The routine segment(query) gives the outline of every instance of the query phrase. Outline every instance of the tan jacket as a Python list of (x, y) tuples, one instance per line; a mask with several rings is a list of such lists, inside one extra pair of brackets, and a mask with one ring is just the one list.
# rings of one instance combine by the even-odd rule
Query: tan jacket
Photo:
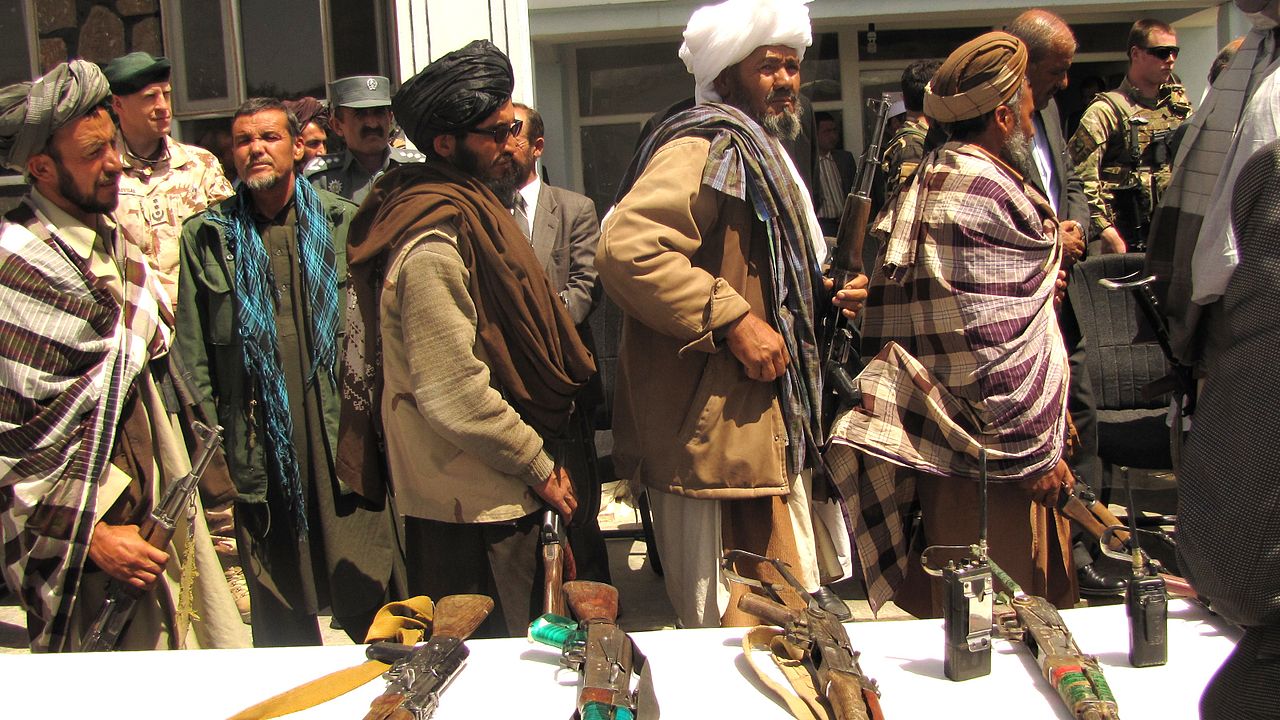
[(769, 263), (763, 226), (745, 202), (722, 194), (700, 183), (710, 146), (707, 140), (682, 137), (659, 148), (628, 194), (605, 220), (596, 263), (604, 288), (625, 313), (614, 410), (615, 464), (620, 476), (666, 492), (704, 499), (739, 499), (788, 493), (785, 451), (787, 439), (775, 384), (751, 381), (721, 339), (730, 324), (750, 311), (767, 320), (761, 272)]
[(467, 271), (457, 250), (455, 229), (444, 226), (400, 247), (389, 259), (381, 295), (380, 316), (384, 378), (382, 413), (391, 481), (399, 511), (408, 516), (453, 523), (500, 522), (522, 517), (543, 506), (529, 486), (547, 479), (554, 467), (537, 432), (523, 421), (495, 387), (476, 334), (476, 309), (467, 289)]

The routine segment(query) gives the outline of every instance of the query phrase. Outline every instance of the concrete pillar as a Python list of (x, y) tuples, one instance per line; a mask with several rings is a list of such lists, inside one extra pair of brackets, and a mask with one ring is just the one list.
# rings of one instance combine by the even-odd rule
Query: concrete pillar
[(514, 100), (533, 104), (533, 70), (529, 37), (528, 0), (489, 0), (485, 2), (461, 3), (454, 0), (394, 0), (392, 11), (398, 51), (396, 71), (400, 82), (404, 82), (432, 61), (476, 39), (488, 39), (510, 56), (515, 76)]

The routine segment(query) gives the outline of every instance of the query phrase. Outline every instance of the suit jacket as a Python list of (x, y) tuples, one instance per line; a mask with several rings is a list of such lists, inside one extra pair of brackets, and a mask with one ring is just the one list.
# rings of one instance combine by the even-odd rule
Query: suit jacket
[[(1076, 220), (1088, 232), (1090, 216), (1088, 204), (1081, 179), (1073, 172), (1072, 165), (1068, 156), (1059, 113), (1056, 100), (1051, 98), (1045, 109), (1036, 112), (1045, 129), (1048, 145), (1053, 161), (1055, 175), (1059, 178), (1059, 196), (1054, 199), (1059, 209), (1059, 220)], [(1033, 184), (1048, 198), (1048, 191), (1038, 176), (1030, 178)]]
[[(836, 191), (843, 204), (843, 199), (849, 192), (855, 179), (856, 169), (856, 163), (853, 155), (848, 151), (840, 149), (833, 149), (832, 157), (836, 165), (840, 180), (840, 186)], [(815, 204), (815, 208), (821, 204), (821, 173), (819, 167), (821, 160), (821, 155), (815, 152), (813, 160), (814, 169), (813, 173), (814, 181), (810, 186), (812, 190), (811, 194)]]
[(536, 256), (546, 272), (553, 289), (560, 293), (575, 324), (583, 324), (599, 297), (599, 288), (594, 263), (600, 228), (594, 206), (589, 198), (565, 189), (543, 183), (538, 195), (538, 202), (531, 222), (532, 246)]

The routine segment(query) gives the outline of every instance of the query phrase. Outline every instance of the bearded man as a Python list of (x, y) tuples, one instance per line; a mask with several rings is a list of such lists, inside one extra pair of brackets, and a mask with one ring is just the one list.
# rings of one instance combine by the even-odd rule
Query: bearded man
[(375, 184), (353, 224), (349, 250), (354, 298), (347, 339), (340, 477), (371, 484), (385, 463), (399, 511), (405, 516), (407, 578), (410, 595), (488, 594), (495, 607), (475, 636), (521, 636), (540, 611), (539, 522), (548, 506), (567, 520), (577, 506), (571, 479), (551, 446), (567, 432), (576, 394), (595, 369), (590, 355), (579, 339), (568, 311), (511, 214), (519, 178), (512, 160), (521, 126), (510, 100), (515, 81), (509, 59), (489, 41), (477, 40), (434, 61), (402, 86), (391, 104), (409, 139), (429, 156), (425, 163), (394, 167)]
[[(826, 249), (809, 193), (782, 144), (799, 134), (799, 64), (812, 39), (806, 4), (799, 0), (731, 0), (693, 13), (679, 54), (695, 77), (697, 106), (667, 119), (645, 140), (620, 188), (618, 205), (605, 221), (596, 263), (605, 289), (625, 313), (615, 400), (615, 464), (619, 476), (648, 489), (667, 590), (682, 627), (741, 625), (755, 620), (736, 608), (743, 586), (728, 584), (718, 562), (726, 549), (743, 549), (787, 561), (808, 592), (818, 592), (821, 583), (810, 503), (812, 471), (819, 463), (821, 386), (814, 313), (824, 286), (818, 261)], [(851, 314), (866, 292), (850, 286), (839, 294)], [(766, 567), (738, 567), (738, 572), (779, 581)]]
[(197, 497), (179, 514), (172, 541), (163, 548), (152, 547), (138, 531), (167, 487), (191, 469), (171, 398), (174, 390), (190, 401), (179, 372), (168, 373), (173, 319), (160, 280), (139, 249), (125, 240), (111, 212), (117, 207), (122, 166), (115, 144), (115, 127), (103, 103), (109, 95), (108, 82), (95, 64), (73, 59), (34, 81), (0, 89), (0, 159), (6, 167), (25, 172), (33, 188), (0, 223), (0, 307), (6, 340), (0, 353), (0, 533), (4, 546), (3, 576), (26, 610), (31, 649), (38, 652), (76, 650), (102, 606), (110, 580), (145, 592), (116, 647), (146, 649), (244, 646), (249, 641), (214, 553)]
[(335, 478), (334, 457), (338, 433), (338, 347), (344, 307), (339, 291), (346, 278), (345, 238), (356, 206), (303, 180), (294, 170), (304, 148), (297, 119), (277, 99), (253, 98), (240, 105), (232, 119), (233, 151), (240, 184), (237, 194), (187, 221), (182, 236), (178, 337), (206, 412), (223, 426), (228, 458), (238, 493), (234, 509), (240, 552), (251, 597), (254, 641), (257, 646), (322, 644), (316, 613), (327, 605), (350, 637), (359, 643), (385, 597), (393, 565), (392, 523), (382, 498), (365, 499)]
[(856, 546), (873, 609), (892, 597), (900, 607), (922, 618), (941, 614), (942, 588), (921, 571), (918, 554), (910, 558), (901, 519), (917, 498), (928, 545), (969, 545), (977, 540), (979, 450), (987, 450), (990, 555), (1025, 589), (1065, 608), (1076, 602), (1067, 523), (1054, 510), (1058, 494), (1073, 484), (1063, 456), (1066, 428), (1067, 358), (1053, 307), (1063, 253), (1055, 212), (1028, 177), (1036, 172), (1032, 150), (1034, 98), (1026, 76), (1028, 49), (1015, 36), (994, 31), (962, 45), (944, 61), (926, 89), (925, 113), (944, 127), (950, 141), (925, 157), (912, 180), (876, 222), (873, 232), (883, 238), (864, 321), (864, 355), (874, 355), (858, 379), (864, 401), (837, 422), (828, 456), (857, 521)]

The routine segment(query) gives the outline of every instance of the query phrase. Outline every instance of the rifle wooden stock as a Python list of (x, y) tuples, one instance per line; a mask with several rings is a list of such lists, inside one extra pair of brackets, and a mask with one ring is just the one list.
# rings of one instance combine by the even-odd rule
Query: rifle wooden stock
[(871, 198), (852, 193), (847, 196), (837, 231), (836, 244), (831, 257), (831, 267), (836, 283), (835, 289), (839, 290), (848, 279), (863, 270), (862, 256), (865, 237), (871, 206)]
[(767, 598), (753, 593), (749, 593), (740, 597), (738, 605), (739, 609), (747, 613), (758, 617), (771, 624), (786, 628), (787, 624), (798, 618), (799, 613)]
[[(1086, 504), (1074, 493), (1060, 493), (1058, 507), (1062, 513), (1075, 522), (1096, 539), (1100, 540), (1109, 525), (1123, 525), (1101, 502), (1095, 501), (1091, 506)], [(1116, 531), (1112, 537), (1111, 548), (1117, 552), (1127, 552), (1128, 548), (1129, 535), (1127, 531)]]
[(545, 581), (544, 588), (544, 612), (562, 616), (566, 615), (563, 587), (564, 577), (564, 547), (560, 539), (558, 517), (554, 510), (547, 510), (542, 525), (542, 545), (541, 550)]
[(829, 683), (824, 694), (831, 706), (835, 717), (839, 720), (884, 720), (876, 695), (864, 689), (860, 678), (853, 674), (840, 671), (831, 671), (829, 675)]
[(616, 588), (608, 584), (591, 581), (571, 581), (563, 585), (563, 590), (572, 613), (581, 624), (595, 621), (616, 622), (618, 607), (618, 592)]

